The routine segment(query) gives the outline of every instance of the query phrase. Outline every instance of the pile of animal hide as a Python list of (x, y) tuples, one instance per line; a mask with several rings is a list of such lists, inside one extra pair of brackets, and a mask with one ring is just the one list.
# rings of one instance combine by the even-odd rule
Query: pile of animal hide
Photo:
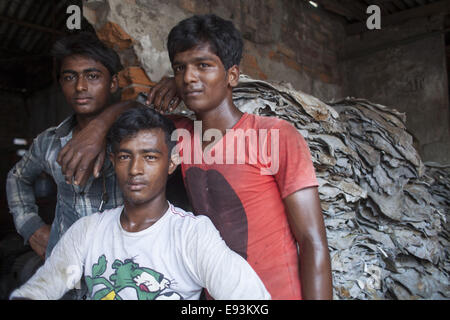
[(234, 101), (241, 111), (284, 119), (294, 125), (308, 142), (319, 183), (319, 190), (326, 228), (332, 266), (335, 299), (450, 299), (449, 282), (449, 236), (447, 220), (450, 204), (450, 176), (449, 169), (436, 164), (428, 166), (422, 162), (405, 127), (405, 115), (389, 108), (361, 99), (350, 98), (327, 104), (314, 97), (292, 89), (289, 85), (276, 84), (251, 79), (242, 75), (239, 85), (233, 92)]

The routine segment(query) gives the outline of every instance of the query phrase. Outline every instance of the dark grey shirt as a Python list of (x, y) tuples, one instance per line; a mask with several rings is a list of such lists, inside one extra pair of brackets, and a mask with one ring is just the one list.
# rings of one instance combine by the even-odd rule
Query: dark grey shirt
[(97, 179), (91, 176), (84, 187), (67, 184), (64, 176), (59, 165), (56, 161), (59, 152), (72, 137), (72, 131), (76, 123), (75, 116), (70, 116), (59, 125), (48, 129), (37, 136), (28, 151), (16, 165), (10, 170), (7, 180), (7, 197), (10, 210), (13, 216), (15, 225), (18, 232), (24, 238), (26, 243), (32, 234), (39, 228), (44, 225), (44, 221), (39, 216), (34, 193), (34, 182), (43, 171), (52, 176), (57, 186), (57, 201), (55, 215), (51, 230), (46, 256), (50, 254), (54, 246), (67, 229), (79, 218), (98, 212), (102, 199), (102, 195), (105, 190), (109, 198), (103, 209), (111, 209), (123, 204), (122, 195), (118, 187), (112, 164), (107, 156), (102, 169), (102, 173)]

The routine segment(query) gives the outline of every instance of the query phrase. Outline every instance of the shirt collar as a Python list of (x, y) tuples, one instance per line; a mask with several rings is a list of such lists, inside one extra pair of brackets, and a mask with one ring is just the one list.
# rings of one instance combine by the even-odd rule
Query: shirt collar
[(68, 135), (73, 129), (76, 125), (76, 118), (74, 113), (73, 115), (72, 115), (68, 117), (55, 128), (55, 136), (58, 138), (64, 137)]

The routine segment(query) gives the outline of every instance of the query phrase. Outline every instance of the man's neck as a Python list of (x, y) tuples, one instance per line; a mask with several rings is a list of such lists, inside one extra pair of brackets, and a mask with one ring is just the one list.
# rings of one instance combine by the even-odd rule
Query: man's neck
[(226, 129), (230, 129), (239, 121), (243, 114), (233, 103), (231, 98), (226, 100), (225, 100), (218, 106), (212, 110), (201, 114), (196, 114), (197, 120), (202, 120), (202, 129), (203, 133), (207, 130), (212, 128), (217, 129), (225, 133)]
[(107, 107), (110, 106), (112, 102), (108, 101), (106, 105), (101, 108), (97, 113), (93, 114), (77, 114), (75, 115), (76, 121), (76, 125), (74, 130), (74, 134), (82, 130), (92, 121), (98, 117), (103, 121), (103, 118), (99, 117), (99, 115), (105, 114), (105, 110), (109, 110), (111, 108)]
[(156, 199), (147, 203), (141, 204), (136, 205), (131, 203), (126, 200), (124, 202), (124, 209), (120, 217), (120, 221), (122, 226), (126, 231), (131, 232), (136, 232), (144, 230), (152, 225), (162, 217), (167, 210), (169, 206), (165, 196), (158, 199)]
[(92, 115), (88, 116), (84, 115), (76, 115), (76, 124), (74, 128), (74, 135), (85, 128), (94, 118), (95, 120), (96, 115)]

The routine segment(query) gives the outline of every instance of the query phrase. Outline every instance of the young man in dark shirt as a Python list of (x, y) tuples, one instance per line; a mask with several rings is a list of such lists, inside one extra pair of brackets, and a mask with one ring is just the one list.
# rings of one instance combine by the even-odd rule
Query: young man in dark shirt
[[(105, 46), (94, 34), (84, 32), (62, 38), (55, 43), (52, 53), (57, 62), (59, 83), (66, 100), (74, 114), (55, 127), (49, 128), (36, 137), (28, 152), (22, 158), (9, 172), (7, 182), (7, 191), (8, 203), (18, 232), (37, 254), (43, 258), (50, 255), (53, 247), (68, 228), (79, 218), (107, 208), (113, 208), (123, 203), (121, 193), (117, 185), (112, 165), (108, 159), (103, 163), (103, 159), (96, 164), (95, 178), (88, 174), (80, 183), (68, 184), (56, 160), (59, 152), (69, 140), (76, 137), (89, 125), (96, 126), (96, 117), (112, 103), (112, 98), (118, 87), (117, 74), (122, 67), (118, 55), (111, 49)], [(51, 226), (45, 224), (37, 212), (33, 186), (34, 182), (43, 171), (51, 175), (57, 186), (58, 195), (54, 221)], [(125, 105), (129, 102), (119, 102), (117, 106)], [(92, 166), (82, 169), (91, 172)]]

